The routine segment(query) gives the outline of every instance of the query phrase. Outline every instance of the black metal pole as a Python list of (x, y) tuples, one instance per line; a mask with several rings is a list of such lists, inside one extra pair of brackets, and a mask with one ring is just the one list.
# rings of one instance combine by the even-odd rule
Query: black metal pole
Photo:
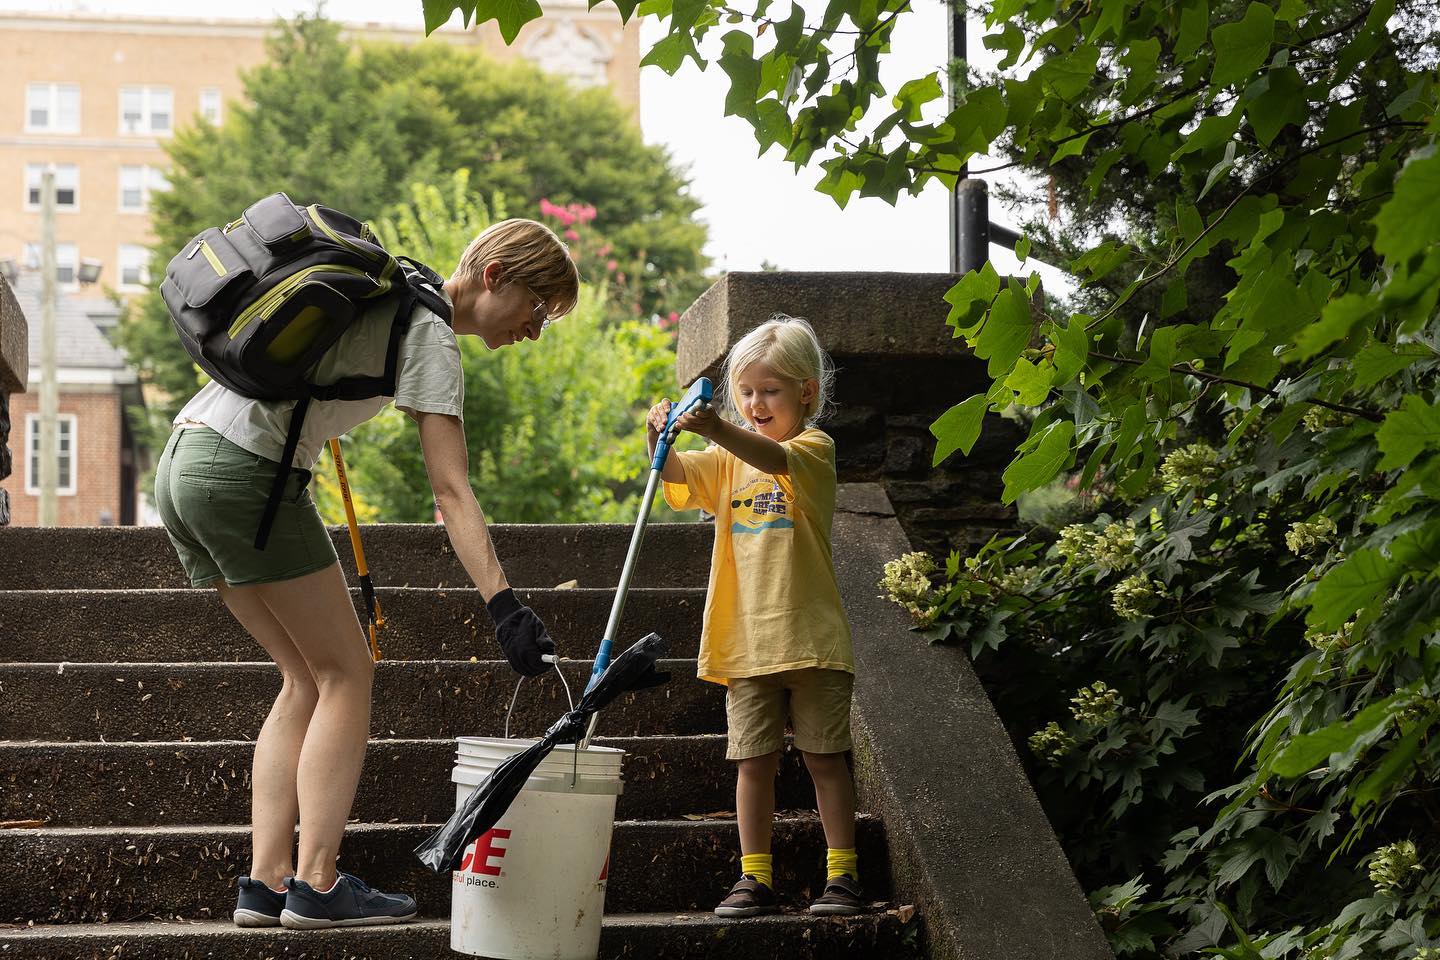
[[(951, 6), (947, 32), (950, 70), (950, 107), (952, 111), (958, 107), (959, 84), (957, 74), (957, 61), (964, 62), (966, 54), (966, 0), (949, 0)], [(956, 188), (949, 201), (949, 243), (951, 272), (960, 273), (965, 272), (962, 254), (962, 236), (965, 214), (962, 208), (960, 186), (966, 183), (967, 167), (962, 166)]]

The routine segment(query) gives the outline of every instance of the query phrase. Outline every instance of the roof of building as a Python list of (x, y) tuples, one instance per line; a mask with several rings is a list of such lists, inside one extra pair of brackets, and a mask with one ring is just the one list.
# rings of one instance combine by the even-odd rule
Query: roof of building
[[(62, 290), (56, 290), (56, 346), (57, 366), (66, 369), (114, 370), (113, 381), (119, 383), (135, 382), (135, 372), (122, 351), (115, 347), (100, 329), (100, 325), (114, 326), (122, 309), (112, 301), (74, 298), (69, 296)], [(32, 368), (39, 367), (41, 352), (41, 278), (35, 271), (22, 271), (12, 288), (22, 313), (28, 321), (29, 362)]]

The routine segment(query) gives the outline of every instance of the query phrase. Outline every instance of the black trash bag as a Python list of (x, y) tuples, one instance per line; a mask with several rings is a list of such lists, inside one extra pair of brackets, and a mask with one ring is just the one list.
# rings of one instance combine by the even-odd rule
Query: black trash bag
[(467, 846), (495, 825), (508, 809), (532, 773), (557, 745), (578, 743), (584, 736), (590, 717), (624, 693), (661, 685), (670, 679), (670, 674), (657, 671), (656, 662), (668, 652), (668, 642), (652, 632), (616, 657), (584, 694), (578, 704), (550, 727), (540, 739), (524, 750), (507, 758), (471, 792), (462, 808), (456, 811), (447, 822), (414, 850), (422, 863), (439, 874), (457, 869)]

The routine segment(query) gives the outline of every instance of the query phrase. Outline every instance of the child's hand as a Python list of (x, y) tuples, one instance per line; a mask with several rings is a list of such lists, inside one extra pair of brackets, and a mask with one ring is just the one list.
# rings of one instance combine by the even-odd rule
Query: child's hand
[(672, 402), (667, 398), (660, 401), (650, 409), (647, 419), (647, 431), (652, 449), (665, 428)]
[(677, 425), (679, 429), (710, 439), (721, 420), (713, 405), (706, 405), (697, 408), (679, 418)]

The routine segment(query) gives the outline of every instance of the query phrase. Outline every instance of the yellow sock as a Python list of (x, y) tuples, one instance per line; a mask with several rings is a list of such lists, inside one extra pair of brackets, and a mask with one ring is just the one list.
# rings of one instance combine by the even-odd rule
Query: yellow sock
[(827, 852), (827, 881), (841, 875), (847, 875), (853, 880), (859, 880), (858, 867), (858, 854), (855, 848), (843, 849), (829, 848)]
[(750, 875), (768, 888), (773, 888), (773, 864), (772, 853), (762, 854), (743, 854), (741, 860), (742, 874)]

